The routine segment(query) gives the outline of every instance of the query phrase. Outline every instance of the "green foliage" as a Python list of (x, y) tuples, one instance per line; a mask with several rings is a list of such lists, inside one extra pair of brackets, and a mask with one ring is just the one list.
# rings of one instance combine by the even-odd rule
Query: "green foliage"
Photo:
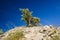
[(16, 32), (12, 34), (9, 34), (9, 36), (7, 36), (6, 40), (22, 40), (23, 36), (24, 38), (23, 32)]
[(30, 21), (29, 21), (32, 16), (31, 14), (32, 14), (29, 10), (28, 8), (24, 9), (20, 9), (20, 10), (22, 13), (22, 20), (26, 22), (28, 27), (29, 23), (30, 25)]
[(31, 23), (33, 26), (37, 26), (37, 25), (39, 22), (39, 18), (33, 18), (32, 20), (31, 18)]
[[(31, 13), (28, 8), (24, 9), (20, 9), (20, 10), (22, 13), (22, 18), (21, 19), (26, 22), (28, 27), (31, 26), (35, 26), (39, 23), (39, 19), (38, 18), (34, 18), (32, 15), (32, 11)], [(30, 24), (31, 24), (31, 25), (30, 26)]]

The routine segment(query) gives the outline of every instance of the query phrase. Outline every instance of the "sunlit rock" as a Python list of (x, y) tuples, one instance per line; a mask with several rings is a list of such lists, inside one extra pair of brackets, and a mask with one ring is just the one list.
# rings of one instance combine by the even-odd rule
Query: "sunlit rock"
[[(12, 35), (14, 35), (17, 32), (19, 33), (19, 32), (22, 32), (23, 34), (21, 34), (21, 35), (20, 34), (16, 34), (18, 38), (19, 37), (19, 39), (18, 40), (54, 40), (57, 39), (57, 40), (60, 40), (60, 28), (57, 28), (57, 29), (51, 25), (50, 26), (45, 25), (45, 26), (42, 27), (41, 26), (36, 27), (35, 25), (34, 27), (24, 27), (23, 25), (22, 27), (16, 27), (16, 28), (10, 30), (5, 33), (5, 32), (3, 37), (2, 36), (0, 40), (7, 40), (7, 39), (9, 40), (8, 37), (10, 38), (11, 40), (17, 40), (17, 38), (15, 39), (15, 36), (14, 36), (14, 39), (12, 37), (13, 37)], [(10, 38), (11, 35), (12, 37)], [(19, 35), (20, 35), (20, 36)], [(22, 36), (21, 35), (22, 35)], [(20, 36), (21, 36), (21, 37)], [(12, 39), (11, 38), (12, 38)]]

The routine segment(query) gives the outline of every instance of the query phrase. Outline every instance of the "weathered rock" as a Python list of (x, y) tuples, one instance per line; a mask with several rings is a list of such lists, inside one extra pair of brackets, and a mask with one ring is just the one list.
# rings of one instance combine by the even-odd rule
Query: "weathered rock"
[[(4, 34), (6, 36), (2, 37), (0, 40), (6, 40), (9, 36), (11, 36), (17, 32), (20, 32), (20, 31), (23, 32), (24, 37), (22, 38), (22, 40), (55, 40), (55, 37), (54, 36), (58, 37), (59, 38), (60, 37), (60, 29), (57, 28), (57, 29), (55, 27), (47, 26), (48, 25), (41, 27), (39, 25), (38, 27), (16, 27), (16, 28), (10, 30)], [(18, 40), (21, 40), (21, 39), (18, 39)], [(11, 40), (13, 40), (12, 38)], [(19, 34), (16, 34), (19, 35)], [(17, 39), (16, 39), (17, 40)], [(60, 40), (60, 39), (59, 40)]]

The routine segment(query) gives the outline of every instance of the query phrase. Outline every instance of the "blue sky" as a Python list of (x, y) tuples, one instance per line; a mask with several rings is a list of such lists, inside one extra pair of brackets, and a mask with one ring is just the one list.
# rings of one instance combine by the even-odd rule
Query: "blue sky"
[(40, 18), (40, 23), (43, 25), (49, 25), (60, 26), (60, 0), (0, 0), (0, 28), (2, 28), (4, 32), (10, 29), (15, 27), (16, 26), (21, 26), (26, 24), (24, 22), (20, 20), (21, 16), (21, 11), (20, 13), (19, 8), (29, 8), (31, 12), (32, 10), (33, 12), (33, 14), (32, 15)]

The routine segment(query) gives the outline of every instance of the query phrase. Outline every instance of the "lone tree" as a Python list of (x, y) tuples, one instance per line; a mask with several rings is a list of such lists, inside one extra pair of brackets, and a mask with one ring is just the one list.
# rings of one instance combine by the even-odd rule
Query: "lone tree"
[(37, 25), (39, 22), (40, 21), (39, 18), (34, 17), (32, 16), (32, 12), (30, 12), (28, 8), (24, 9), (20, 9), (20, 10), (22, 14), (22, 18), (21, 19), (26, 22), (26, 23), (28, 27), (33, 26), (37, 26)]

